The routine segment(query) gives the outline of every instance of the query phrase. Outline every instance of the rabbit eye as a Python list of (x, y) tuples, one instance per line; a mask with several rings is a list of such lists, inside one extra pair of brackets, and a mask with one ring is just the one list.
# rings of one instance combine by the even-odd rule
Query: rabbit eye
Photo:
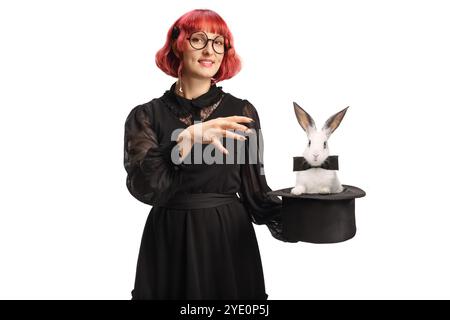
[(309, 148), (311, 145), (311, 140), (309, 140), (308, 145)]
[(327, 142), (325, 141), (323, 146), (325, 150), (327, 147)]

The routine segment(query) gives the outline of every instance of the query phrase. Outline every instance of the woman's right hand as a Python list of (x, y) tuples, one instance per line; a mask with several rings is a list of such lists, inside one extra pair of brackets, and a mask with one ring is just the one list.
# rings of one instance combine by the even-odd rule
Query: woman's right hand
[(231, 138), (242, 141), (247, 139), (242, 135), (232, 132), (227, 130), (238, 130), (247, 133), (254, 132), (246, 126), (238, 123), (240, 122), (249, 123), (255, 121), (251, 118), (243, 116), (230, 116), (228, 117), (221, 117), (206, 121), (197, 123), (188, 127), (179, 134), (177, 141), (180, 147), (180, 156), (183, 160), (192, 147), (194, 143), (210, 143), (216, 146), (216, 148), (224, 154), (228, 154), (228, 150), (221, 144), (219, 139), (222, 137)]

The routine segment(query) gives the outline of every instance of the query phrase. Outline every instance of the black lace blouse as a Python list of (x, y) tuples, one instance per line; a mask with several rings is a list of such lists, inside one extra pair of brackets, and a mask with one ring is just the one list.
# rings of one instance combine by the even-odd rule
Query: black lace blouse
[[(206, 192), (217, 193), (237, 193), (253, 222), (257, 224), (266, 224), (274, 237), (283, 241), (281, 221), (281, 201), (278, 197), (266, 194), (271, 190), (266, 181), (263, 164), (262, 149), (263, 142), (260, 130), (260, 120), (256, 109), (249, 101), (236, 98), (232, 95), (223, 91), (221, 86), (212, 85), (208, 92), (194, 99), (187, 99), (175, 94), (175, 83), (162, 96), (135, 107), (130, 112), (125, 123), (124, 148), (124, 166), (127, 172), (126, 185), (130, 193), (141, 202), (154, 206), (168, 204), (177, 194)], [(227, 157), (232, 156), (236, 161), (239, 148), (238, 142), (233, 139), (225, 138), (223, 144), (230, 151), (234, 149), (228, 156), (222, 155), (223, 161), (219, 163), (194, 163), (194, 147), (185, 160), (190, 159), (190, 163), (173, 163), (171, 154), (178, 154), (176, 136), (184, 129), (196, 121), (205, 121), (219, 117), (225, 117), (234, 115), (243, 115), (255, 119), (254, 123), (245, 125), (255, 130), (257, 138), (258, 158), (256, 163), (249, 163), (249, 139), (241, 143), (241, 148), (244, 148), (245, 163), (227, 162)], [(203, 152), (208, 145), (204, 144), (199, 146)]]

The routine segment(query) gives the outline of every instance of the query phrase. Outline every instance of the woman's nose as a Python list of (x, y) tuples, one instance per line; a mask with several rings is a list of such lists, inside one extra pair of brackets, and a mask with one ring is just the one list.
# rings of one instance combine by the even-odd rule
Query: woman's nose
[(207, 44), (203, 50), (203, 52), (205, 52), (212, 53), (213, 51), (213, 42), (212, 40), (208, 40)]

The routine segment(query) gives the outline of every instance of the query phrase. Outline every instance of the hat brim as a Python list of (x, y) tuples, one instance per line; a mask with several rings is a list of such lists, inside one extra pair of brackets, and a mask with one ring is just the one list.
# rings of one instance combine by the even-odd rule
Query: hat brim
[(344, 200), (358, 198), (363, 197), (367, 194), (363, 190), (354, 186), (346, 185), (341, 185), (345, 188), (341, 193), (318, 194), (317, 193), (311, 194), (305, 193), (298, 195), (292, 194), (291, 191), (293, 187), (268, 192), (268, 194), (273, 195), (291, 198), (302, 198), (306, 199), (327, 200)]

